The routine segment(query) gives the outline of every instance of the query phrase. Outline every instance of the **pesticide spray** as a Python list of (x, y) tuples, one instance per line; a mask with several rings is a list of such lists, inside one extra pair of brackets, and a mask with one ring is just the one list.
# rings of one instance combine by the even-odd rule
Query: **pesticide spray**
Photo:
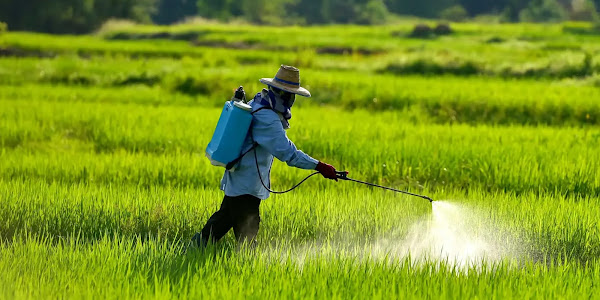
[(493, 240), (490, 227), (478, 226), (484, 222), (477, 214), (462, 206), (444, 201), (432, 203), (432, 213), (429, 220), (423, 220), (428, 225), (423, 227), (416, 223), (410, 230), (404, 247), (417, 259), (434, 259), (446, 261), (463, 268), (475, 266), (479, 266), (483, 263), (493, 263), (502, 259), (503, 255), (497, 242)]
[(521, 245), (513, 235), (492, 223), (485, 213), (474, 208), (451, 201), (437, 200), (432, 203), (432, 212), (410, 226), (407, 232), (392, 232), (374, 242), (372, 256), (401, 259), (408, 258), (414, 263), (435, 262), (443, 262), (445, 266), (466, 272), (470, 270), (479, 270), (483, 267), (490, 266), (500, 263), (514, 263), (522, 259)]
[[(506, 254), (499, 251), (499, 243), (488, 238), (493, 235), (481, 230), (479, 224), (486, 221), (477, 218), (477, 214), (461, 206), (444, 201), (435, 201), (430, 197), (362, 181), (347, 177), (348, 172), (335, 172), (338, 179), (357, 183), (421, 198), (429, 201), (432, 206), (432, 212), (430, 217), (415, 224), (409, 231), (408, 235), (402, 239), (389, 238), (376, 241), (373, 254), (381, 254), (421, 259), (444, 260), (458, 266), (465, 266), (476, 265), (482, 261), (493, 262), (504, 258)], [(212, 165), (221, 166), (232, 172), (241, 158), (256, 147), (256, 143), (248, 150), (242, 153), (242, 146), (250, 127), (253, 114), (260, 110), (252, 111), (251, 106), (247, 104), (243, 87), (239, 87), (230, 101), (226, 102), (212, 138), (206, 150), (206, 154)], [(273, 191), (265, 184), (260, 176), (258, 161), (254, 151), (257, 170), (263, 187), (273, 194), (281, 194), (289, 192), (295, 189), (309, 178), (320, 173), (314, 172), (289, 189), (284, 191)]]
[(385, 239), (376, 243), (374, 249), (376, 255), (381, 254), (388, 256), (410, 257), (418, 261), (433, 260), (447, 262), (454, 266), (462, 268), (479, 267), (484, 263), (491, 264), (509, 257), (509, 253), (505, 250), (507, 245), (501, 245), (494, 237), (493, 226), (479, 216), (476, 212), (465, 207), (446, 201), (435, 201), (429, 197), (361, 181), (347, 177), (347, 172), (338, 172), (338, 179), (355, 182), (396, 192), (418, 197), (429, 201), (432, 206), (432, 213), (428, 218), (420, 221), (413, 225), (405, 239)]

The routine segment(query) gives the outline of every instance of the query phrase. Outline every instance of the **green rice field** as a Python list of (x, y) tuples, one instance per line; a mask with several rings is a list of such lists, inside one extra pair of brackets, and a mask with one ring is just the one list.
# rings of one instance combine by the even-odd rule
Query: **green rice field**
[[(120, 299), (219, 298), (418, 299), (594, 299), (600, 296), (600, 36), (589, 34), (590, 24), (453, 24), (453, 34), (423, 39), (408, 36), (413, 24), (366, 26), (265, 27), (208, 23), (159, 26), (111, 24), (93, 35), (77, 36), (0, 32), (0, 299), (75, 298)], [(251, 96), (262, 89), (259, 78), (274, 76), (280, 64), (296, 65), (301, 71), (302, 83), (314, 97), (297, 99), (288, 135), (302, 151), (348, 172), (352, 178), (431, 196), (433, 202), (345, 181), (334, 182), (316, 175), (291, 193), (272, 196), (261, 204), (261, 227), (256, 248), (239, 247), (232, 233), (204, 250), (188, 249), (188, 242), (218, 207), (224, 194), (217, 188), (224, 169), (211, 166), (204, 154), (224, 103), (241, 84)], [(272, 172), (272, 187), (284, 191), (311, 173), (275, 162)]]

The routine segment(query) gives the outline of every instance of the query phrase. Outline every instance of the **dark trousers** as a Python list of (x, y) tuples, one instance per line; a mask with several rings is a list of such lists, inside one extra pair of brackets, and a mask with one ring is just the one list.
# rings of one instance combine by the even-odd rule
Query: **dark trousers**
[(220, 240), (232, 227), (237, 241), (241, 243), (254, 241), (259, 229), (260, 218), (259, 211), (260, 199), (251, 195), (242, 195), (234, 197), (225, 196), (219, 210), (211, 216), (204, 227), (201, 232), (202, 238), (204, 243), (210, 241), (215, 242)]

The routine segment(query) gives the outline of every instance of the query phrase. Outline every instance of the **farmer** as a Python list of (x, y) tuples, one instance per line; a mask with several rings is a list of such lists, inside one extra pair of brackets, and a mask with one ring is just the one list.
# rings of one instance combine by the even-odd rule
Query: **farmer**
[(290, 128), (289, 121), (292, 117), (291, 110), (294, 103), (296, 94), (306, 97), (312, 96), (308, 90), (300, 86), (299, 70), (295, 67), (282, 65), (274, 78), (262, 78), (259, 82), (268, 85), (249, 102), (254, 113), (250, 131), (244, 143), (243, 153), (252, 148), (255, 141), (257, 146), (241, 158), (234, 171), (226, 170), (221, 181), (221, 187), (225, 195), (219, 210), (210, 217), (201, 232), (195, 234), (192, 239), (193, 244), (199, 247), (204, 247), (209, 241), (214, 242), (219, 241), (232, 227), (238, 243), (254, 242), (259, 229), (260, 218), (259, 213), (259, 208), (261, 201), (269, 198), (270, 178), (270, 172), (274, 157), (294, 167), (310, 170), (318, 170), (325, 178), (337, 180), (336, 170), (333, 166), (319, 161), (297, 149), (293, 142), (288, 139), (285, 130)]

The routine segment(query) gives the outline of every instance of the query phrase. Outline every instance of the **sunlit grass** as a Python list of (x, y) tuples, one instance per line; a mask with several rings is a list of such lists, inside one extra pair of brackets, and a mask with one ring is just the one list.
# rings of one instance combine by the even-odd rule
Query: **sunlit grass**
[[(446, 298), (482, 296), (520, 297), (524, 295), (558, 295), (569, 297), (583, 293), (598, 293), (594, 283), (600, 276), (597, 263), (599, 237), (595, 217), (598, 213), (598, 204), (588, 199), (584, 200), (488, 193), (474, 190), (467, 196), (455, 192), (433, 193), (432, 197), (468, 206), (484, 222), (475, 225), (474, 232), (492, 233), (495, 238), (520, 251), (516, 261), (508, 257), (504, 261), (461, 268), (443, 260), (413, 261), (410, 256), (398, 255), (394, 247), (403, 248), (405, 235), (411, 225), (428, 216), (430, 208), (426, 201), (353, 186), (301, 193), (274, 197), (263, 204), (259, 247), (251, 251), (238, 251), (231, 236), (206, 251), (185, 250), (187, 239), (218, 204), (219, 193), (209, 190), (157, 188), (145, 189), (127, 186), (81, 185), (69, 186), (31, 182), (0, 182), (2, 226), (0, 293), (7, 297), (55, 296), (146, 297), (211, 295), (218, 297), (285, 295), (376, 295), (389, 297), (408, 296)], [(395, 241), (386, 245), (385, 252), (375, 251), (380, 240)], [(270, 286), (257, 289), (268, 282)]]
[[(384, 26), (259, 27), (240, 24), (182, 24), (169, 27), (120, 24), (93, 36), (57, 36), (10, 32), (0, 36), (0, 45), (8, 56), (0, 59), (0, 298), (348, 298), (468, 298), (591, 298), (600, 293), (597, 283), (600, 278), (600, 129), (600, 91), (597, 86), (599, 38), (581, 33), (589, 24), (452, 24), (454, 35), (424, 40), (406, 37), (414, 22), (403, 21)], [(223, 195), (217, 188), (224, 169), (211, 166), (203, 154), (224, 103), (238, 85), (244, 85), (250, 98), (262, 88), (257, 79), (273, 76), (281, 63), (301, 67), (302, 84), (311, 90), (313, 98), (297, 100), (288, 136), (305, 152), (350, 173), (350, 177), (433, 197), (438, 203), (345, 181), (335, 182), (314, 176), (292, 193), (273, 196), (261, 204), (261, 228), (256, 249), (239, 248), (232, 234), (203, 252), (187, 248), (189, 240), (219, 206)], [(276, 163), (273, 168), (273, 188), (282, 191), (311, 173)]]

